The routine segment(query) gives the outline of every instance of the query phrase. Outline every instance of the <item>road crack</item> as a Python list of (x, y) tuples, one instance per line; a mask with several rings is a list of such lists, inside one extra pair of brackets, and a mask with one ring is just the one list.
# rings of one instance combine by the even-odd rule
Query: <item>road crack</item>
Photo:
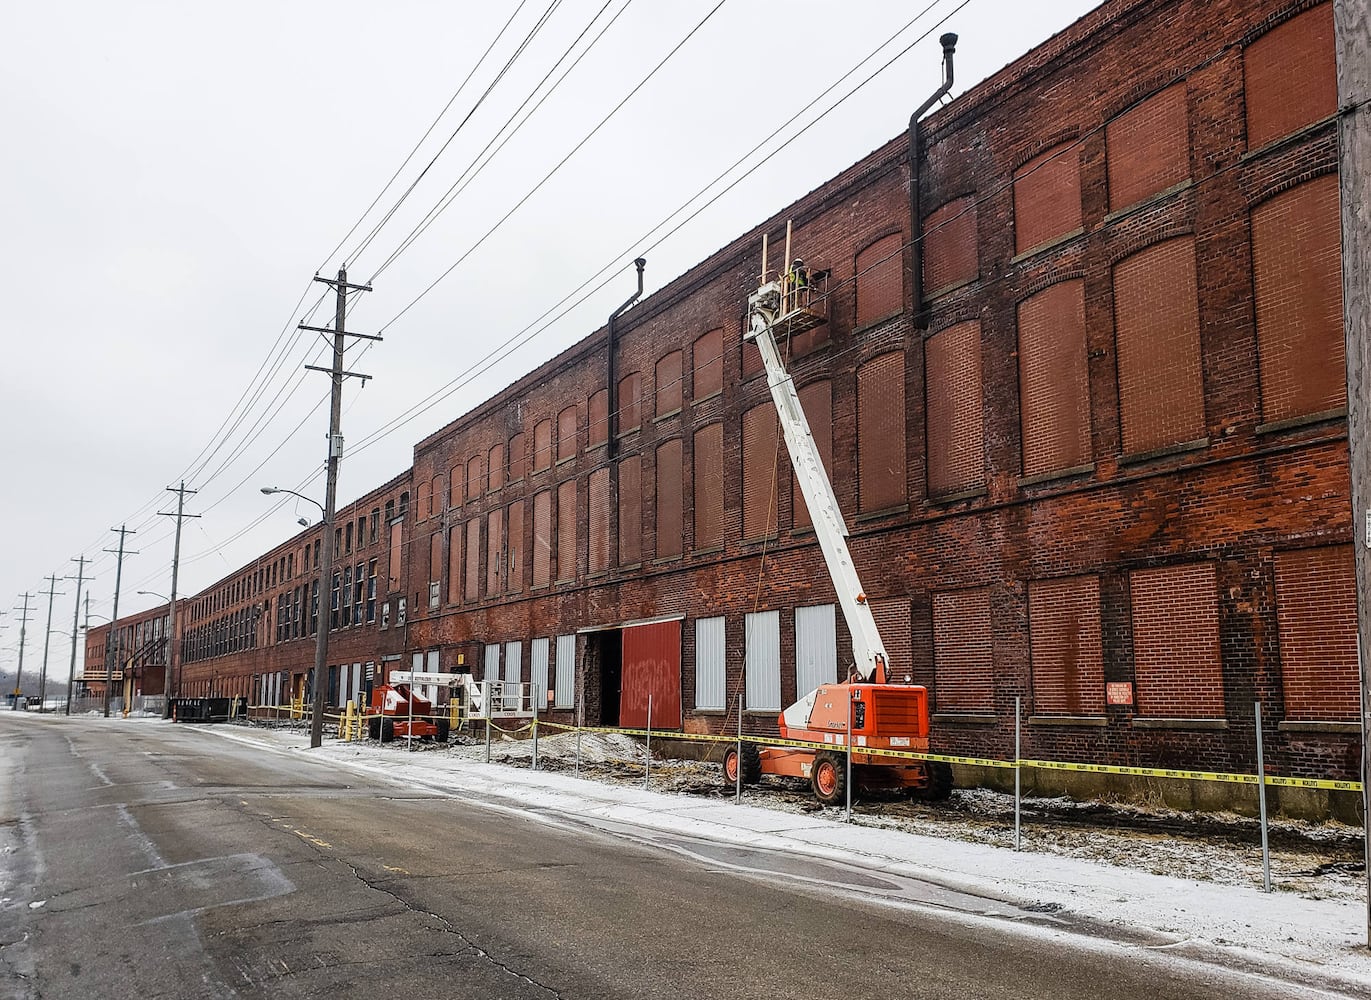
[(561, 992), (514, 969), (463, 934), (452, 922), (442, 915), (412, 903), (393, 890), (386, 887), (383, 881), (370, 879), (356, 866), (345, 859), (339, 858), (341, 862), (349, 868), (356, 879), (369, 889), (389, 896), (411, 913), (428, 917), (437, 922), (441, 931), (454, 937), (463, 944), (463, 948), (453, 955), (468, 952), (475, 955), (504, 974), (528, 984), (560, 1000), (562, 996)]

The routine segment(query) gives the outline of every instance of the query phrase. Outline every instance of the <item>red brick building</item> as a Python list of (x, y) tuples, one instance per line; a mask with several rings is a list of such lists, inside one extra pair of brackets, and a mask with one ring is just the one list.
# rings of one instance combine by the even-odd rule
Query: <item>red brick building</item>
[[(856, 562), (895, 663), (932, 692), (936, 748), (1000, 757), (1012, 752), (1015, 697), (1022, 699), (1027, 756), (1230, 771), (1253, 768), (1253, 702), (1264, 703), (1268, 762), (1277, 773), (1353, 779), (1358, 774), (1358, 701), (1341, 303), (1332, 3), (1301, 0), (1112, 0), (921, 122), (917, 171), (903, 134), (633, 307), (619, 319), (612, 365), (603, 328), (415, 446), (412, 470), (342, 513), (341, 594), (337, 665), (330, 692), (391, 658), (538, 682), (562, 719), (584, 698), (587, 724), (642, 723), (650, 693), (654, 728), (712, 731), (774, 731), (775, 712), (845, 666), (847, 635), (789, 466), (755, 348), (740, 341), (746, 295), (758, 284), (762, 235), (778, 249), (787, 224), (824, 297), (828, 323), (789, 343), (790, 366), (848, 523)], [(194, 600), (185, 624), (186, 684), (234, 684), (260, 702), (312, 663), (304, 572), (314, 544), (308, 531)]]

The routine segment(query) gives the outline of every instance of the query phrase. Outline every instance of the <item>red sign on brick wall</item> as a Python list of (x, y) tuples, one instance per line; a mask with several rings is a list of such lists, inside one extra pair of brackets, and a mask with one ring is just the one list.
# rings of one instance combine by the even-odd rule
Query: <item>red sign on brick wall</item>
[(1107, 682), (1106, 687), (1106, 700), (1108, 705), (1134, 705), (1132, 682)]

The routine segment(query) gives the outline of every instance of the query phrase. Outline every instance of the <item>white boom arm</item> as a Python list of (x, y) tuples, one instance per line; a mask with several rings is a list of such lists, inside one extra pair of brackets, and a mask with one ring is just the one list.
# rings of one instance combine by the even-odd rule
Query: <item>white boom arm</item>
[(749, 297), (749, 328), (743, 338), (755, 341), (765, 366), (768, 384), (798, 484), (810, 512), (813, 527), (852, 638), (855, 668), (862, 680), (885, 682), (889, 661), (846, 543), (848, 532), (791, 377), (781, 359), (771, 327), (781, 318), (782, 291), (779, 282), (768, 282)]

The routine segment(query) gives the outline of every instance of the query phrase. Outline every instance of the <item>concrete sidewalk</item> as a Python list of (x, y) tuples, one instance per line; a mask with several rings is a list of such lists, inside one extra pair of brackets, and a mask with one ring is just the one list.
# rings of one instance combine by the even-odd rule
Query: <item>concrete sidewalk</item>
[(406, 753), (401, 747), (329, 741), (312, 751), (305, 733), (234, 726), (197, 729), (208, 737), (246, 742), (276, 753), (305, 754), (355, 771), (497, 807), (577, 820), (602, 828), (625, 827), (856, 865), (870, 870), (924, 880), (955, 891), (1003, 901), (1015, 907), (1079, 918), (1137, 947), (1234, 965), (1278, 978), (1371, 994), (1371, 955), (1366, 946), (1367, 909), (1363, 903), (1318, 899), (1146, 873), (1091, 861), (934, 838), (844, 823), (837, 809), (799, 816), (750, 804), (655, 792), (438, 752)]

